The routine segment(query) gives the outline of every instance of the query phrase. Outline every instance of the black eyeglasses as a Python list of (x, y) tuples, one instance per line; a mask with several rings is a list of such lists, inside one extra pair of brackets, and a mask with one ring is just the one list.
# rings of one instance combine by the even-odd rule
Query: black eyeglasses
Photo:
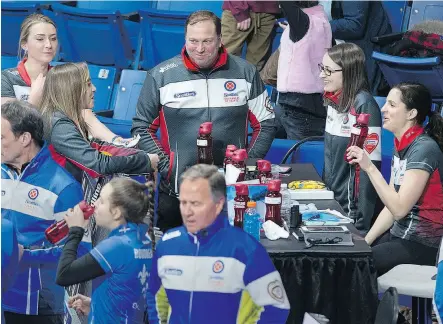
[(338, 72), (343, 70), (341, 69), (331, 69), (328, 67), (322, 66), (324, 65), (320, 63), (319, 65), (318, 63), (318, 67), (320, 72), (325, 72), (323, 73), (327, 76), (329, 76), (333, 73)]

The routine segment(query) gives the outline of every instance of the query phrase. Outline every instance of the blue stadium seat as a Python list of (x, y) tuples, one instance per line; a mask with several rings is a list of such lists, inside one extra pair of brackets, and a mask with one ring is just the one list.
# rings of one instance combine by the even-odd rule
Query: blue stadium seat
[(211, 11), (221, 18), (223, 1), (181, 1), (171, 0), (173, 1), (165, 0), (161, 0), (157, 1), (150, 1), (153, 9), (161, 10), (174, 11), (178, 11), (190, 13), (199, 10), (207, 10)]
[(8, 56), (2, 55), (1, 58), (1, 70), (2, 70), (15, 67), (18, 65), (18, 57), (16, 56)]
[(396, 33), (406, 31), (408, 24), (409, 15), (410, 11), (410, 7), (408, 7), (408, 1), (402, 1), (382, 1), (383, 8), (387, 14), (392, 28), (392, 32)]
[(126, 138), (131, 136), (130, 131), (132, 124), (132, 119), (135, 115), (136, 111), (136, 107), (142, 86), (146, 77), (147, 71), (122, 70), (120, 81), (118, 85), (113, 113), (113, 114), (98, 112), (98, 118), (109, 128), (115, 133)]
[(391, 87), (401, 82), (412, 81), (419, 82), (426, 86), (430, 91), (434, 101), (440, 102), (443, 101), (443, 66), (439, 57), (423, 58), (410, 58), (393, 56), (377, 52), (373, 52), (372, 58), (376, 60), (380, 67), (386, 80)]
[(123, 24), (124, 17), (118, 10), (112, 11), (105, 11), (86, 9), (80, 9), (58, 4), (53, 4), (52, 8), (55, 14), (55, 18), (58, 29), (59, 38), (62, 48), (60, 55), (60, 59), (66, 61), (85, 61), (89, 64), (105, 66), (113, 66), (119, 69), (129, 68), (133, 64), (134, 58), (134, 51), (131, 46), (128, 34)]
[(14, 56), (18, 56), (18, 45), (20, 33), (20, 28), (21, 24), (26, 17), (32, 13), (41, 12), (41, 7), (39, 3), (21, 2), (12, 2), (2, 1), (1, 6), (1, 49), (2, 55)]
[[(381, 144), (382, 162), (381, 171), (383, 176), (385, 180), (389, 183), (390, 179), (391, 169), (391, 163), (392, 157), (394, 153), (394, 134), (389, 131), (383, 128), (382, 127), (381, 138)], [(386, 101), (386, 97), (374, 97), (381, 110)]]
[(166, 60), (179, 54), (185, 42), (184, 33), (185, 22), (189, 14), (186, 12), (174, 12), (162, 10), (151, 9), (149, 10), (140, 10), (142, 45), (142, 50), (143, 58), (141, 61), (141, 68), (147, 70)]
[(418, 23), (427, 20), (443, 20), (443, 1), (413, 1), (409, 21), (409, 29)]

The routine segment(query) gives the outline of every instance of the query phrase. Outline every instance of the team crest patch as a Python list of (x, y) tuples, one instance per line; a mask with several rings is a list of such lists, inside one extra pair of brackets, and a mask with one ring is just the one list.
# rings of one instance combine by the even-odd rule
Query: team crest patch
[(34, 200), (38, 197), (39, 193), (37, 189), (35, 188), (31, 189), (28, 193), (28, 197), (32, 200)]
[(281, 282), (277, 280), (276, 280), (269, 283), (267, 289), (270, 296), (277, 301), (283, 303), (284, 301), (285, 296), (284, 295), (284, 291)]
[(364, 144), (364, 149), (370, 154), (375, 150), (379, 143), (379, 138), (378, 134), (374, 133), (372, 133), (367, 136), (367, 137)]
[(224, 86), (225, 90), (231, 92), (235, 90), (236, 89), (236, 85), (234, 81), (226, 81), (224, 84)]
[(214, 273), (221, 273), (224, 269), (224, 263), (220, 260), (218, 260), (214, 262), (212, 269)]
[(270, 98), (268, 95), (265, 100), (265, 104), (264, 104), (267, 111), (271, 112), (272, 114), (274, 111), (274, 110), (271, 103)]

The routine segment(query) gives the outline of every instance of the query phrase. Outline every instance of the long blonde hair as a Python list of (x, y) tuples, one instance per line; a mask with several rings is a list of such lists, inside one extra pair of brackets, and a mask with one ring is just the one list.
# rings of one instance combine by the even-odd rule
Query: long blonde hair
[(57, 29), (56, 25), (53, 20), (46, 16), (42, 14), (36, 13), (34, 13), (25, 18), (21, 25), (20, 32), (19, 42), (18, 53), (19, 60), (23, 60), (22, 59), (27, 57), (27, 52), (23, 53), (22, 45), (27, 42), (30, 32), (30, 30), (35, 24), (42, 23), (52, 24), (57, 31)]
[(50, 69), (47, 75), (43, 91), (42, 99), (39, 108), (47, 124), (51, 126), (51, 120), (55, 112), (61, 112), (74, 122), (79, 129), (85, 139), (88, 139), (88, 127), (83, 116), (83, 111), (87, 105), (87, 100), (86, 95), (88, 87), (89, 71), (85, 62), (80, 63), (69, 63), (58, 65)]

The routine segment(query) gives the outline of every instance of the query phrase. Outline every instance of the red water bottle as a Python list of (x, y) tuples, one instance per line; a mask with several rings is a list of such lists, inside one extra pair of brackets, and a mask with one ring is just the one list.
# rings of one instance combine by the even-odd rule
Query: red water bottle
[(237, 147), (234, 145), (228, 145), (226, 149), (225, 156), (223, 164), (224, 171), (226, 172), (226, 165), (231, 164), (232, 164), (232, 157), (233, 153), (237, 150)]
[[(351, 130), (351, 135), (347, 148), (351, 146), (357, 146), (361, 148), (363, 148), (366, 138), (368, 134), (368, 126), (370, 114), (363, 114), (363, 113), (358, 115), (356, 122), (352, 127)], [(344, 157), (345, 161), (349, 163), (351, 161), (347, 156), (347, 152), (345, 152), (345, 156)]]
[(266, 210), (265, 221), (271, 220), (278, 225), (282, 226), (283, 224), (281, 217), (281, 210), (282, 196), (280, 192), (281, 186), (281, 180), (272, 180), (268, 182), (268, 187), (267, 194), (265, 198)]
[(269, 161), (265, 160), (258, 160), (257, 162), (258, 174), (258, 178), (261, 184), (267, 184), (271, 179), (272, 181), (271, 164)]
[(244, 214), (246, 209), (247, 202), (249, 201), (249, 196), (248, 185), (244, 184), (235, 184), (236, 196), (234, 199), (234, 210), (235, 214), (234, 219), (234, 226), (238, 227), (243, 229)]
[[(53, 244), (56, 244), (63, 240), (69, 233), (69, 228), (66, 223), (64, 219), (53, 224), (45, 230), (45, 235), (48, 241)], [(85, 219), (89, 219), (94, 212), (94, 207), (87, 204), (84, 200), (79, 203), (80, 208), (83, 212)]]
[(212, 134), (211, 136), (212, 128), (212, 122), (206, 122), (201, 124), (199, 130), (199, 134), (197, 138), (197, 143), (198, 159), (197, 157), (198, 164), (202, 163), (203, 164), (213, 164), (212, 140)]
[(247, 158), (247, 153), (245, 149), (240, 149), (235, 151), (232, 157), (233, 165), (235, 167), (239, 169), (240, 169), (240, 173), (237, 179), (237, 182), (243, 181), (245, 180), (246, 170), (246, 166), (245, 162)]

